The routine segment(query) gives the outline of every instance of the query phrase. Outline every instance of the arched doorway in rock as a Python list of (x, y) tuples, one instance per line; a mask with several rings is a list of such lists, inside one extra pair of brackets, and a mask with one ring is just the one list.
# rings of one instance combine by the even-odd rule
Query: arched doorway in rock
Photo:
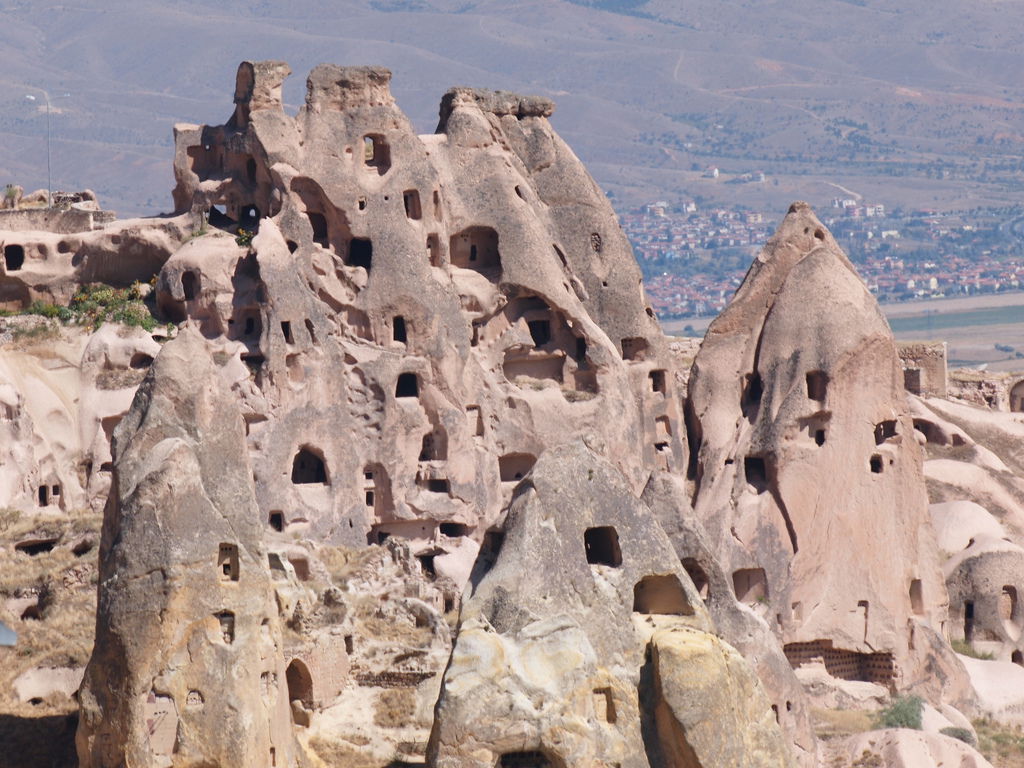
[(1024, 412), (1024, 379), (1014, 384), (1010, 390), (1010, 410), (1017, 412)]
[(289, 701), (300, 701), (305, 709), (313, 708), (313, 683), (311, 674), (304, 662), (297, 658), (291, 661), (286, 670), (286, 678)]

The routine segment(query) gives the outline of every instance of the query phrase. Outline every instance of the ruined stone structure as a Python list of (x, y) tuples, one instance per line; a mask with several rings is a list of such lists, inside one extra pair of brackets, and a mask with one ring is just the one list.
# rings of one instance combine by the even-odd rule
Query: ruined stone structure
[(908, 392), (917, 395), (945, 397), (947, 392), (947, 342), (922, 343), (918, 342), (897, 342), (897, 349), (903, 370), (904, 386)]

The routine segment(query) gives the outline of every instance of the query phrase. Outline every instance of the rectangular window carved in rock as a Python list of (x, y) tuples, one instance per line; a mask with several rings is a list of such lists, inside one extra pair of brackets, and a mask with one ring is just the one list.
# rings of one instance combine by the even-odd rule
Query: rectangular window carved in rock
[(826, 399), (829, 376), (823, 371), (811, 371), (806, 374), (807, 391), (809, 399), (817, 401), (823, 401)]
[(652, 391), (658, 393), (665, 394), (667, 390), (666, 387), (666, 370), (654, 370), (649, 373), (649, 377)]
[(233, 613), (229, 611), (224, 611), (216, 614), (222, 639), (225, 644), (232, 644), (235, 637), (235, 617)]
[(403, 197), (406, 214), (409, 219), (416, 220), (420, 220), (422, 217), (419, 194), (417, 190), (408, 190), (403, 193)]
[(228, 543), (223, 543), (219, 545), (218, 558), (218, 567), (222, 581), (239, 581), (239, 559), (238, 548), (236, 544)]
[(601, 526), (587, 529), (584, 536), (585, 549), (588, 563), (618, 567), (622, 565), (622, 556), (616, 529), (612, 526)]

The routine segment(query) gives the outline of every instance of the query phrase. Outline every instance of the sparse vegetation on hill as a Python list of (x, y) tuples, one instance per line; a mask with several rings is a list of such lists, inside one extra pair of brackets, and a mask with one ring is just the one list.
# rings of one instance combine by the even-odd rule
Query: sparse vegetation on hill
[(907, 728), (920, 730), (922, 725), (923, 701), (919, 696), (913, 695), (896, 697), (888, 707), (878, 712), (876, 720), (877, 728)]
[(64, 323), (73, 323), (97, 328), (105, 322), (116, 322), (124, 325), (141, 327), (150, 332), (156, 327), (157, 322), (143, 300), (139, 284), (135, 283), (128, 288), (121, 289), (101, 284), (93, 284), (82, 287), (74, 296), (67, 307), (36, 301), (31, 304), (25, 313), (58, 320)]

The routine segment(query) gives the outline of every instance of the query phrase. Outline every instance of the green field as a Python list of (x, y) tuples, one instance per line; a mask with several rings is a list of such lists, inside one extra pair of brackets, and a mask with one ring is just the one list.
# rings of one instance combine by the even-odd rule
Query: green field
[(949, 329), (961, 329), (971, 326), (1002, 325), (1016, 323), (1024, 323), (1024, 305), (997, 307), (958, 312), (931, 312), (924, 316), (898, 317), (889, 318), (889, 323), (894, 333), (898, 336), (911, 333), (937, 339), (943, 338), (941, 331)]

